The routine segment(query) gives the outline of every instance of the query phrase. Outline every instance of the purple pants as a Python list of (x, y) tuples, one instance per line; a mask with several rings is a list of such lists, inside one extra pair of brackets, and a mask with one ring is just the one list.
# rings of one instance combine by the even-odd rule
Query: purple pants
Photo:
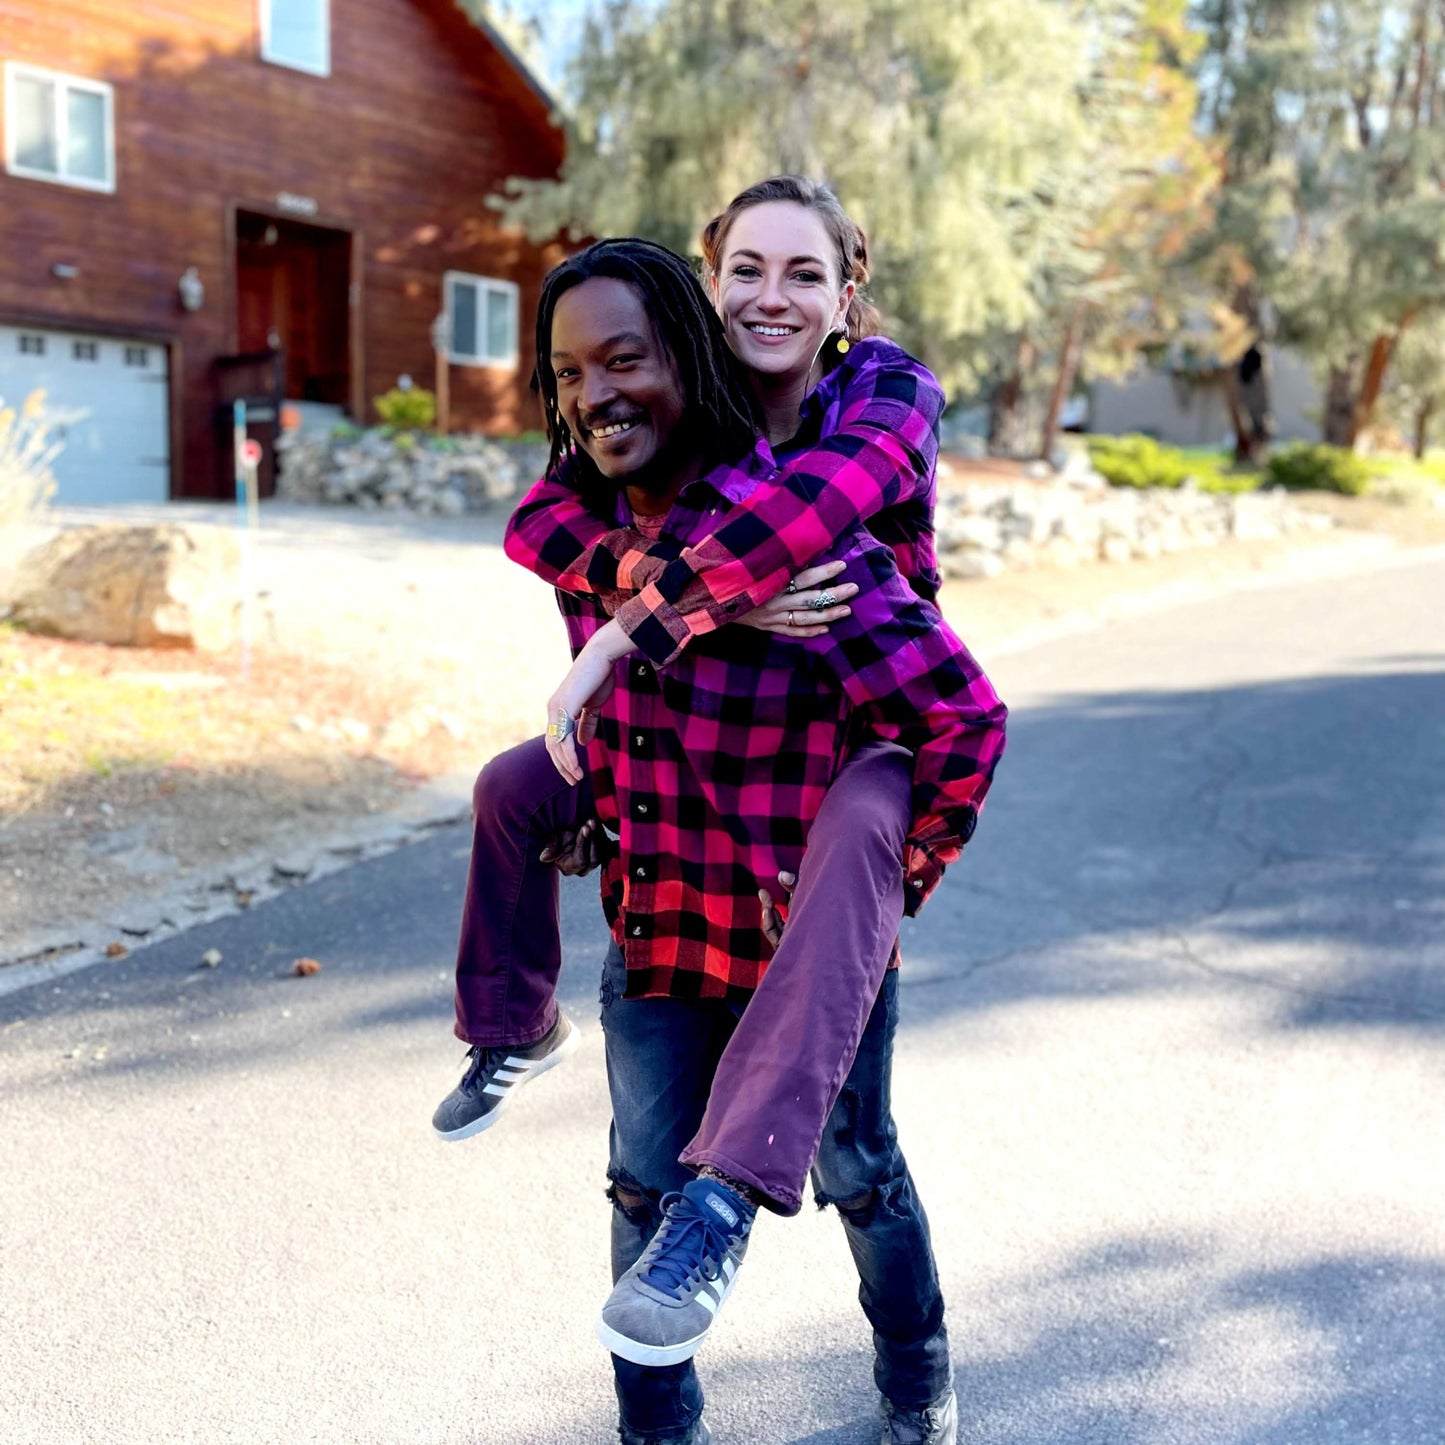
[[(903, 912), (903, 852), (911, 815), (911, 754), (889, 743), (862, 746), (840, 769), (811, 828), (783, 940), (719, 1061), (703, 1123), (681, 1160), (694, 1168), (709, 1165), (759, 1190), (775, 1211), (791, 1215), (801, 1208), (803, 1186), (880, 988)], [(474, 837), (457, 961), (456, 1035), (466, 1042), (491, 1047), (531, 1043), (548, 1032), (556, 1018), (555, 988), (561, 960), (557, 870), (537, 856), (557, 830), (580, 825), (594, 810), (588, 785), (571, 786), (556, 772), (540, 737), (497, 756), (480, 772), (474, 791)]]

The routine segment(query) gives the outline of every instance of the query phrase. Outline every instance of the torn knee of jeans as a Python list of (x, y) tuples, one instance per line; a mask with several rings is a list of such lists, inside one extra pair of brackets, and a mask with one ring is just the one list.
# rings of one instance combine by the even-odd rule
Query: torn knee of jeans
[(860, 1227), (866, 1227), (872, 1220), (878, 1201), (878, 1190), (870, 1189), (849, 1197), (833, 1201), (840, 1215), (850, 1223)]
[(629, 1176), (621, 1173), (613, 1178), (606, 1192), (608, 1200), (632, 1225), (643, 1227), (651, 1222), (654, 1202), (645, 1189)]
[(906, 1184), (905, 1177), (896, 1177), (876, 1186), (848, 1196), (840, 1197), (818, 1193), (814, 1200), (820, 1210), (833, 1205), (848, 1223), (860, 1228), (866, 1228), (871, 1224), (879, 1211), (898, 1214), (897, 1197)]

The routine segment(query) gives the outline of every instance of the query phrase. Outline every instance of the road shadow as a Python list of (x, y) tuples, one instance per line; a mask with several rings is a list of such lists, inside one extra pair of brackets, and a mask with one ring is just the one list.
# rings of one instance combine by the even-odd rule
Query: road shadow
[[(949, 1316), (960, 1410), (960, 1445), (1258, 1445), (1401, 1442), (1419, 1445), (1445, 1438), (1445, 1382), (1438, 1374), (1438, 1341), (1445, 1333), (1445, 1265), (1390, 1253), (1308, 1253), (1274, 1268), (1233, 1267), (1211, 1241), (1120, 1237), (1067, 1260), (1053, 1272), (1003, 1281), (985, 1296), (951, 1303)], [(700, 1364), (717, 1438), (753, 1439), (762, 1445), (874, 1445), (879, 1430), (869, 1348), (825, 1352), (788, 1350)], [(831, 1421), (803, 1433), (763, 1432), (770, 1400), (795, 1415), (800, 1400)]]
[[(1129, 993), (1257, 987), (1273, 991), (1277, 1027), (1445, 1030), (1445, 736), (1445, 671), (1344, 675), (1202, 692), (1134, 691), (1061, 700), (1015, 713), (1007, 755), (974, 844), (904, 939), (904, 990), (926, 1003), (930, 1019), (1109, 990)], [(326, 1036), (362, 1037), (403, 1024), (449, 1025), (450, 984), (470, 833), (458, 826), (392, 855), (369, 861), (118, 961), (0, 998), (0, 1039), (48, 1048), (91, 1030), (111, 1041), (92, 1074), (163, 1072), (184, 1052), (192, 1068), (244, 1066), (294, 1045), (252, 1034), (244, 1021), (284, 1004), (324, 1015)], [(565, 884), (563, 1003), (590, 1012), (605, 937), (592, 878)], [(160, 1017), (175, 1037), (221, 1016), (229, 1025), (203, 1059), (155, 1038)], [(285, 977), (300, 956), (322, 960), (324, 973), (307, 981)], [(213, 946), (225, 955), (224, 967), (200, 976), (195, 964)]]

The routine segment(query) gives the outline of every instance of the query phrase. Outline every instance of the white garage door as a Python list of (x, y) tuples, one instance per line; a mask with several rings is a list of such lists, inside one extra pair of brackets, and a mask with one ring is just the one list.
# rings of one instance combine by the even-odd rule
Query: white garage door
[(32, 390), (44, 390), (48, 412), (71, 414), (61, 429), (65, 446), (52, 466), (57, 483), (56, 503), (164, 502), (170, 493), (167, 349), (157, 343), (84, 333), (0, 325), (0, 395), (8, 406), (20, 406)]

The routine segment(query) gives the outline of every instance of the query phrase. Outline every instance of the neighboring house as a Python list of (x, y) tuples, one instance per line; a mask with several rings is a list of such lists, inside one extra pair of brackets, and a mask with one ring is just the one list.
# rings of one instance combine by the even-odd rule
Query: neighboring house
[(0, 178), (0, 394), (12, 405), (40, 386), (55, 409), (85, 409), (56, 468), (61, 502), (230, 496), (229, 403), (237, 397), (292, 399), (319, 416), (371, 420), (370, 400), (405, 376), (434, 385), (433, 319), (447, 313), (452, 427), (506, 433), (539, 425), (529, 388), (532, 321), (541, 277), (558, 255), (505, 229), (484, 200), (508, 175), (555, 176), (565, 147), (549, 97), (500, 38), (448, 0), (126, 0), (0, 0), (4, 168)]
[[(1087, 431), (1110, 435), (1142, 433), (1174, 446), (1233, 447), (1234, 436), (1223, 377), (1143, 369), (1120, 382), (1100, 381), (1091, 384)], [(1299, 355), (1276, 347), (1271, 350), (1270, 402), (1276, 441), (1320, 440), (1323, 405), (1313, 371)]]

